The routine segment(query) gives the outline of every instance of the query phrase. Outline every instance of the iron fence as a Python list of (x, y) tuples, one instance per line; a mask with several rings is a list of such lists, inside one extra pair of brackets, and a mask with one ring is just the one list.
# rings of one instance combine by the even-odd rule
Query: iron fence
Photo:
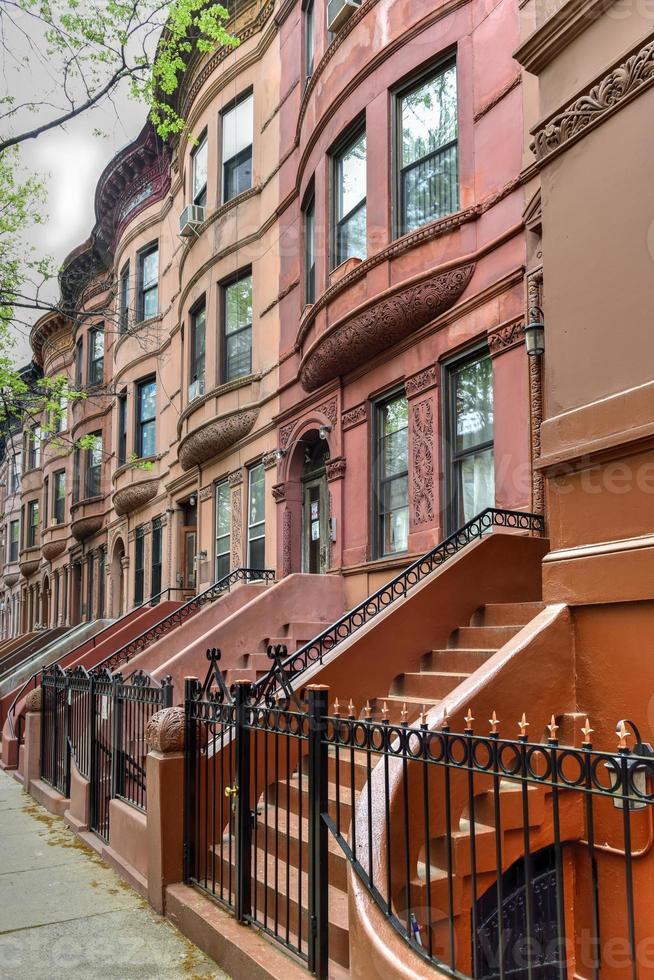
[(167, 677), (160, 683), (155, 681), (146, 673), (139, 669), (124, 682), (119, 677), (116, 683), (113, 719), (113, 777), (112, 795), (125, 801), (138, 809), (145, 811), (147, 799), (146, 760), (148, 749), (145, 735), (148, 722), (157, 711), (172, 706), (173, 690), (171, 678)]
[(56, 665), (43, 671), (42, 686), (42, 708), (40, 774), (42, 780), (50, 785), (63, 795), (68, 797), (70, 782), (70, 762), (67, 743), (67, 680), (65, 672)]
[(616, 943), (622, 950), (621, 975), (638, 976), (649, 939), (648, 854), (654, 846), (654, 755), (630, 722), (620, 722), (618, 752), (595, 750), (588, 721), (579, 747), (560, 745), (557, 722), (553, 717), (542, 741), (528, 741), (524, 715), (516, 738), (502, 738), (494, 712), (489, 735), (474, 734), (470, 712), (462, 733), (445, 726), (431, 731), (424, 714), (416, 725), (358, 716), (356, 709), (327, 711), (327, 689), (308, 687), (306, 706), (293, 695), (261, 701), (248, 683), (234, 685), (232, 698), (221, 680), (215, 651), (205, 684), (190, 680), (186, 689), (185, 878), (229, 907), (240, 921), (255, 925), (300, 958), (320, 977), (327, 977), (330, 957), (347, 967), (347, 936), (338, 920), (339, 903), (346, 908), (348, 867), (394, 930), (426, 962), (456, 978), (563, 978), (574, 975), (598, 977), (611, 970)]

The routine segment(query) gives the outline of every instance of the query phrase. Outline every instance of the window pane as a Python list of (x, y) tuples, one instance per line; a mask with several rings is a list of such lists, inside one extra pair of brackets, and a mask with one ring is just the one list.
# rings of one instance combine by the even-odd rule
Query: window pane
[(461, 516), (464, 523), (471, 519), (487, 507), (492, 507), (495, 503), (494, 464), (494, 454), (492, 448), (466, 457), (457, 464), (459, 498), (463, 512)]
[(104, 356), (104, 331), (100, 330), (92, 331), (92, 358), (95, 360)]
[(263, 569), (265, 566), (265, 537), (261, 537), (255, 540), (251, 540), (249, 544), (248, 563), (249, 567), (253, 569)]
[(141, 384), (139, 389), (140, 403), (139, 412), (140, 410), (140, 419), (143, 421), (155, 417), (156, 411), (156, 383), (155, 380)]
[(207, 183), (208, 142), (205, 135), (193, 155), (193, 188), (192, 186), (193, 199), (195, 203), (204, 203), (197, 200), (198, 195), (205, 190)]
[(228, 483), (223, 483), (218, 486), (216, 494), (216, 527), (218, 536), (229, 535), (230, 531), (230, 495)]
[(489, 356), (462, 367), (454, 375), (456, 427), (455, 432), (455, 451), (463, 451), (493, 439), (493, 405), (492, 364)]
[(408, 543), (408, 402), (404, 395), (378, 407), (378, 423), (379, 443), (377, 496), (379, 547), (382, 554), (389, 554), (406, 550)]
[(406, 551), (408, 546), (408, 506), (404, 508), (385, 514), (384, 518), (383, 533), (383, 542), (384, 554), (389, 554), (397, 552)]
[(366, 134), (362, 133), (358, 138), (337, 160), (337, 221), (347, 214), (366, 197)]
[(252, 323), (252, 277), (248, 275), (227, 287), (225, 291), (226, 304), (225, 317), (225, 331), (228, 334), (245, 326)]
[(143, 320), (157, 315), (158, 311), (158, 287), (154, 287), (144, 293), (143, 300)]
[(403, 233), (409, 231), (421, 225), (452, 213), (458, 206), (458, 152), (456, 144), (433, 156), (427, 157), (402, 174)]
[(237, 334), (226, 337), (226, 381), (251, 374), (251, 329), (246, 329)]
[(455, 65), (427, 81), (401, 99), (402, 155), (402, 166), (405, 166), (433, 152), (444, 144), (457, 138), (457, 90)]
[(387, 477), (407, 470), (408, 450), (408, 430), (404, 429), (391, 434), (384, 438), (384, 448), (383, 457), (384, 475)]
[(141, 431), (141, 440), (140, 453), (141, 457), (147, 457), (155, 455), (155, 421), (153, 420), (142, 424)]
[(250, 147), (229, 161), (224, 166), (224, 200), (227, 201), (248, 189), (252, 186), (252, 153)]
[(226, 112), (222, 118), (222, 137), (223, 151), (222, 156), (224, 164), (253, 143), (253, 96), (249, 95), (234, 107)]
[(265, 515), (265, 499), (264, 499), (265, 487), (264, 467), (260, 465), (253, 468), (250, 472), (249, 513), (248, 521), (250, 526), (264, 521)]
[(193, 318), (192, 353), (191, 380), (203, 380), (205, 375), (206, 322), (206, 310), (204, 307), (197, 311)]
[(352, 257), (365, 258), (367, 253), (366, 216), (366, 206), (362, 205), (350, 218), (339, 225), (337, 233), (337, 265), (349, 258)]
[(156, 249), (142, 256), (142, 288), (145, 290), (157, 283), (158, 279), (158, 249)]

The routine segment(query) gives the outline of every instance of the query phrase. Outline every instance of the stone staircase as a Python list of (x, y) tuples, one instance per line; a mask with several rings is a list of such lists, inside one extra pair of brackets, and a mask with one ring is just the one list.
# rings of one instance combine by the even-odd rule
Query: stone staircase
[(279, 635), (264, 637), (261, 641), (256, 651), (240, 655), (234, 665), (224, 670), (225, 681), (228, 686), (238, 679), (245, 679), (253, 682), (257, 680), (270, 670), (271, 661), (267, 653), (268, 646), (284, 645), (290, 655), (312, 640), (326, 627), (325, 621), (294, 621), (282, 625)]

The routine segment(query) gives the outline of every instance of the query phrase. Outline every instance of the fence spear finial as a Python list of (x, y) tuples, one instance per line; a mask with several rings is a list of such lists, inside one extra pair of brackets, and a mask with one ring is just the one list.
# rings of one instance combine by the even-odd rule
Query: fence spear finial
[(625, 724), (625, 720), (621, 720), (619, 724), (616, 733), (619, 737), (618, 748), (622, 750), (628, 749), (627, 739), (631, 736)]
[(404, 702), (402, 707), (401, 714), (401, 719), (403, 724), (406, 724), (407, 720), (408, 714), (406, 703), (407, 702)]
[(584, 737), (582, 744), (589, 745), (591, 744), (591, 736), (594, 730), (590, 726), (588, 715), (586, 718), (584, 728), (583, 726), (581, 730)]
[(423, 704), (421, 709), (420, 718), (420, 725), (426, 727), (427, 708), (425, 704)]
[(443, 707), (443, 717), (441, 725), (442, 729), (449, 729), (450, 716), (448, 710), (446, 703)]
[(556, 722), (555, 716), (552, 713), (550, 724), (546, 725), (550, 734), (550, 741), (557, 741), (557, 733), (560, 727)]
[(521, 721), (519, 722), (520, 736), (525, 739), (527, 733), (526, 729), (530, 726), (526, 719), (526, 714), (523, 712)]
[(349, 717), (355, 717), (355, 707), (352, 699), (350, 697), (350, 700), (348, 706), (348, 713)]
[(491, 726), (491, 734), (498, 734), (498, 729), (500, 722), (496, 715), (496, 711), (493, 710), (491, 719), (489, 719), (489, 723)]
[(386, 701), (383, 702), (382, 713), (382, 720), (384, 721), (388, 721), (389, 717), (388, 707)]
[(367, 699), (365, 704), (364, 711), (366, 718), (371, 719), (372, 709), (370, 705), (369, 699)]
[(338, 697), (337, 697), (334, 702), (333, 709), (333, 713), (336, 717), (340, 715), (340, 705)]
[(472, 714), (471, 708), (469, 706), (467, 714), (464, 719), (466, 726), (466, 730), (472, 731), (473, 722), (475, 720)]

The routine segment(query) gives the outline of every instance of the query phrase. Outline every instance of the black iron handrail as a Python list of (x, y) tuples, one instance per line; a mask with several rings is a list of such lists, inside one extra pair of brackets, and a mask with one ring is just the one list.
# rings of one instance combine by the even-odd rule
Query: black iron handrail
[(490, 507), (485, 509), (413, 563), (298, 650), (282, 659), (279, 647), (270, 648), (269, 655), (274, 662), (270, 670), (253, 685), (254, 699), (258, 701), (316, 663), (322, 663), (324, 655), (373, 619), (395, 601), (406, 596), (407, 592), (472, 541), (480, 539), (491, 527), (500, 527), (543, 534), (545, 527), (543, 515)]
[(234, 584), (240, 581), (261, 582), (274, 582), (275, 572), (269, 569), (255, 569), (239, 567), (230, 572), (202, 592), (190, 599), (118, 650), (112, 653), (95, 665), (94, 670), (106, 669), (111, 670), (130, 660), (134, 656), (184, 622), (198, 611), (203, 606), (216, 600)]
[[(119, 617), (113, 620), (91, 637), (87, 637), (74, 648), (64, 653), (48, 666), (54, 666), (72, 655), (83, 646), (90, 643), (94, 650), (97, 645), (98, 638), (103, 636), (107, 631), (114, 628), (124, 622), (146, 606), (158, 604), (165, 594), (169, 599), (173, 592), (183, 592), (183, 589), (170, 586), (136, 605)], [(8, 710), (7, 717), (11, 736), (15, 736), (14, 721), (16, 707), (21, 697), (25, 694), (29, 687), (42, 673), (41, 667), (27, 679), (14, 698)]]

